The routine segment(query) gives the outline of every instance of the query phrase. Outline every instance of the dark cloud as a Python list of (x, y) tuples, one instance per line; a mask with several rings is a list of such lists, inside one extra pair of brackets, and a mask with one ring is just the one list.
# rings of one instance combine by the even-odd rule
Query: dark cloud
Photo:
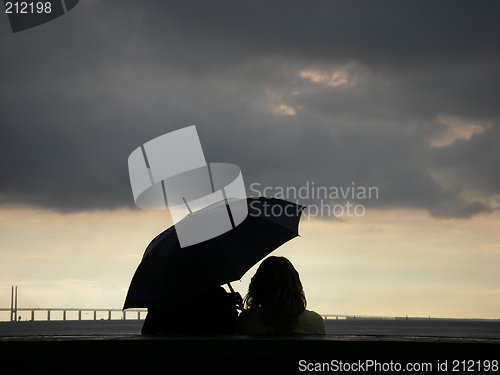
[(487, 195), (500, 194), (500, 173), (499, 173), (500, 161), (500, 124), (496, 123), (495, 125), (479, 134), (474, 134), (467, 140), (463, 139), (459, 139), (451, 144), (434, 150), (432, 154), (434, 164), (438, 171), (461, 188), (479, 191)]
[[(3, 51), (0, 57), (0, 205), (35, 205), (63, 212), (134, 207), (127, 169), (127, 157), (138, 145), (168, 132), (196, 123), (208, 162), (233, 162), (241, 167), (248, 187), (252, 181), (271, 186), (303, 186), (308, 180), (323, 186), (378, 186), (380, 199), (369, 202), (366, 207), (406, 207), (426, 209), (434, 217), (468, 217), (491, 210), (487, 200), (499, 191), (498, 125), (440, 148), (431, 147), (432, 138), (447, 128), (435, 119), (442, 114), (498, 124), (500, 116), (497, 100), (500, 95), (500, 52), (498, 47), (500, 6), (493, 2), (316, 2), (306, 5), (300, 2), (95, 2), (82, 3), (66, 16), (32, 30), (15, 34), (5, 32), (0, 35)], [(348, 83), (338, 84), (335, 74), (345, 75)], [(8, 30), (5, 17), (0, 24), (1, 30)]]

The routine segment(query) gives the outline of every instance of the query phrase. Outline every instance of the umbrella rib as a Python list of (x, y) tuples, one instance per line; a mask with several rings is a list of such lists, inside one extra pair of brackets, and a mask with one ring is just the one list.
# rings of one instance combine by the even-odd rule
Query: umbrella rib
[(234, 223), (234, 220), (229, 206), (229, 202), (228, 202), (226, 194), (224, 188), (221, 188), (221, 189), (225, 203), (229, 218), (233, 229), (236, 227)]

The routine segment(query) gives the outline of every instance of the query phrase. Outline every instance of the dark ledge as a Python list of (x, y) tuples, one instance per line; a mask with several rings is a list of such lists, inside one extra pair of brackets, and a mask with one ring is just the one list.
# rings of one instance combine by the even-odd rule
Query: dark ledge
[(328, 335), (320, 336), (149, 336), (134, 334), (102, 334), (98, 335), (53, 335), (0, 337), (0, 359), (3, 369), (21, 372), (46, 370), (70, 374), (81, 373), (113, 373), (152, 372), (158, 365), (165, 369), (180, 366), (180, 370), (168, 373), (192, 373), (221, 372), (225, 369), (237, 374), (260, 373), (263, 366), (273, 368), (275, 372), (292, 373), (298, 372), (299, 360), (327, 362), (334, 360), (352, 361), (359, 360), (399, 361), (403, 363), (416, 360), (438, 361), (459, 359), (474, 360), (496, 360), (500, 351), (500, 339), (451, 338), (435, 337)]

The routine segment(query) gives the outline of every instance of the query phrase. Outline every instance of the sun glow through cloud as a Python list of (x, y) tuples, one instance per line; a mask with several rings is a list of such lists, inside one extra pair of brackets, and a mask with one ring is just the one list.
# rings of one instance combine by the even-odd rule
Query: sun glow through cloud
[[(345, 218), (341, 221), (316, 220), (302, 220), (300, 226), (301, 236), (285, 244), (272, 254), (288, 257), (300, 272), (310, 307), (320, 313), (395, 316), (475, 317), (497, 318), (500, 306), (499, 281), (496, 266), (500, 261), (499, 235), (497, 231), (500, 213), (495, 214), (495, 222), (480, 216), (468, 221), (436, 220), (421, 211), (375, 210), (368, 208), (365, 217)], [(41, 210), (3, 210), (2, 215), (8, 215), (13, 219), (0, 225), (0, 246), (4, 251), (1, 256), (0, 271), (0, 294), (5, 295), (0, 302), (7, 305), (10, 285), (18, 285), (24, 297), (20, 299), (20, 307), (74, 307), (121, 308), (129, 283), (146, 247), (151, 239), (166, 228), (165, 212), (138, 211), (102, 212), (63, 215)], [(233, 283), (234, 289), (244, 295), (257, 264), (238, 282)], [(46, 223), (58, 223), (50, 230)], [(34, 302), (38, 306), (26, 306)]]
[(335, 70), (331, 73), (327, 73), (321, 72), (317, 70), (304, 70), (299, 72), (300, 77), (313, 83), (322, 84), (326, 86), (334, 87), (343, 86), (354, 86), (357, 82), (356, 78), (351, 75), (347, 70)]
[(431, 145), (435, 147), (441, 147), (452, 144), (455, 140), (461, 139), (468, 140), (472, 135), (481, 133), (492, 127), (492, 121), (482, 121), (462, 119), (462, 118), (455, 116), (443, 115), (439, 115), (436, 120), (437, 123), (447, 126), (444, 130), (431, 139)]

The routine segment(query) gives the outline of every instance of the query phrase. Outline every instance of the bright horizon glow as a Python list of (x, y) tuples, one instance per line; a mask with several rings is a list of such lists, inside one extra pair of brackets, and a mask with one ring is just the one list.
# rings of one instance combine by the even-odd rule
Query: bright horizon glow
[[(389, 316), (427, 316), (445, 318), (500, 318), (500, 277), (496, 269), (500, 261), (500, 235), (497, 230), (500, 223), (500, 212), (468, 219), (434, 219), (421, 210), (377, 210), (367, 207), (365, 216), (333, 221), (302, 219), (299, 230), (301, 236), (287, 243), (271, 254), (285, 256), (294, 264), (301, 276), (308, 303), (308, 308), (322, 314)], [(10, 307), (11, 286), (18, 286), (20, 307), (121, 308), (131, 279), (147, 245), (155, 236), (171, 225), (167, 213), (138, 210), (97, 211), (71, 214), (61, 214), (39, 209), (0, 209), (0, 307)], [(238, 282), (231, 283), (234, 289), (244, 295), (251, 277), (255, 272), (257, 264)], [(0, 320), (9, 320), (9, 313), (0, 313)]]

